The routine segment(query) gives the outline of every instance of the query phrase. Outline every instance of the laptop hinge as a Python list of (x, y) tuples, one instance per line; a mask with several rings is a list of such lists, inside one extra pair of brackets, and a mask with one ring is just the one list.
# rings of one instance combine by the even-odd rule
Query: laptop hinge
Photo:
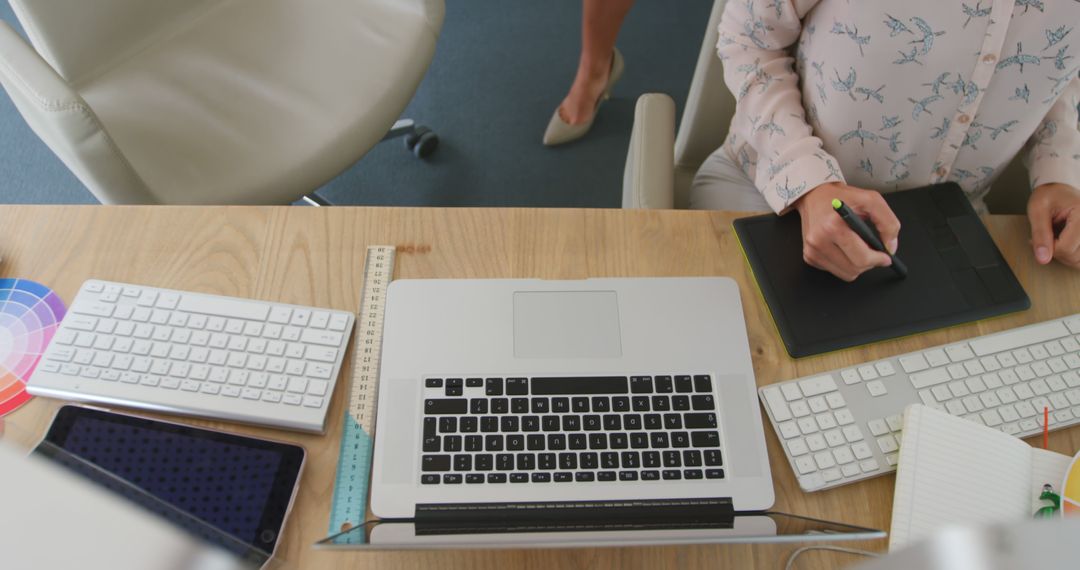
[(648, 522), (693, 523), (723, 524), (733, 522), (735, 512), (730, 497), (712, 498), (599, 501), (484, 503), (432, 504), (417, 504), (415, 511), (416, 523), (473, 523), (487, 521), (503, 524), (516, 522), (531, 523), (553, 522), (562, 523), (604, 523), (616, 521), (624, 523)]

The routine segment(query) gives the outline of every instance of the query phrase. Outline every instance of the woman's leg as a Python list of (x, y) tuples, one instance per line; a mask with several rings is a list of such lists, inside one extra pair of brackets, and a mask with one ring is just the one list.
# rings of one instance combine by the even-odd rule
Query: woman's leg
[(771, 208), (744, 171), (727, 156), (724, 147), (720, 147), (706, 158), (693, 180), (690, 192), (689, 205), (690, 209), (702, 209), (740, 211), (756, 211), (769, 212)]
[(583, 0), (582, 33), (582, 47), (576, 76), (568, 94), (559, 107), (559, 113), (564, 122), (573, 125), (585, 123), (591, 117), (597, 101), (604, 89), (610, 70), (615, 42), (623, 20), (633, 4), (633, 0)]

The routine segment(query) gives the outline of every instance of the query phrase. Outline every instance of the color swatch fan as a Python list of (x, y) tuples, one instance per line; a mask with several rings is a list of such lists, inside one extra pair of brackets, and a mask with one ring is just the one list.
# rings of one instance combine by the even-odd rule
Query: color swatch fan
[(31, 398), (25, 389), (25, 385), (54, 334), (66, 311), (63, 301), (49, 288), (36, 282), (19, 279), (0, 279), (0, 417), (14, 410)]
[(1076, 454), (1067, 472), (1062, 486), (1061, 509), (1063, 516), (1072, 517), (1080, 517), (1080, 453)]

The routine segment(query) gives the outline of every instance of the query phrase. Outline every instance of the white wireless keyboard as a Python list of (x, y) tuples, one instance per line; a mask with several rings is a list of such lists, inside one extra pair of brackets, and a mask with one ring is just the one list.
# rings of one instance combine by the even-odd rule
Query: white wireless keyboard
[(766, 386), (758, 392), (802, 489), (808, 491), (830, 488), (889, 473), (896, 470), (904, 407), (919, 402), (1021, 438), (1042, 432), (1044, 408), (1048, 408), (1050, 430), (1080, 424), (1080, 314), (1061, 318), (822, 374)]
[(354, 320), (352, 313), (94, 280), (85, 281), (26, 387), (31, 394), (81, 401), (94, 402), (321, 433)]

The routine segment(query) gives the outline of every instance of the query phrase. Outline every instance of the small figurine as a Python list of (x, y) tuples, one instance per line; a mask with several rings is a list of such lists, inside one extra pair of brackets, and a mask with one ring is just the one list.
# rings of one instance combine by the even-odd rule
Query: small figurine
[(1053, 487), (1049, 484), (1044, 484), (1038, 500), (1050, 502), (1052, 504), (1039, 508), (1034, 514), (1034, 518), (1053, 518), (1059, 509), (1061, 501), (1059, 494), (1055, 493)]

